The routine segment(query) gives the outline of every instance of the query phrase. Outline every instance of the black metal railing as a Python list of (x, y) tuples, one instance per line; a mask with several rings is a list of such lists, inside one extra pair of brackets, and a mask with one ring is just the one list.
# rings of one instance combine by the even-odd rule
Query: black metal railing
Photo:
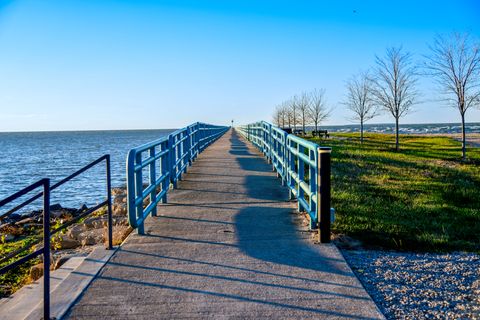
[[(107, 154), (90, 163), (62, 180), (50, 186), (50, 179), (46, 178), (40, 180), (4, 199), (0, 201), (0, 208), (17, 199), (24, 196), (40, 187), (43, 187), (43, 191), (28, 199), (20, 204), (9, 210), (4, 214), (0, 216), (0, 222), (15, 212), (43, 196), (43, 235), (41, 239), (31, 242), (27, 245), (4, 256), (0, 259), (0, 265), (14, 258), (24, 252), (31, 249), (38, 244), (43, 243), (43, 247), (32, 252), (11, 263), (0, 268), (0, 275), (4, 274), (22, 264), (43, 254), (43, 278), (44, 290), (43, 294), (44, 314), (44, 319), (50, 319), (50, 251), (51, 253), (50, 240), (51, 236), (78, 222), (83, 218), (103, 207), (107, 205), (108, 224), (108, 248), (110, 251), (113, 247), (112, 235), (113, 231), (111, 191), (111, 172), (110, 155)], [(107, 191), (107, 196), (106, 200), (89, 209), (85, 210), (76, 216), (71, 220), (53, 229), (50, 227), (50, 197), (51, 191), (57, 188), (95, 166), (105, 160), (105, 164)]]

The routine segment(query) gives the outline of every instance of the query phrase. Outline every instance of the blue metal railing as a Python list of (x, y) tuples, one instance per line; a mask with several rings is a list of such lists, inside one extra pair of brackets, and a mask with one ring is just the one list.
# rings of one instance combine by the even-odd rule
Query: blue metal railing
[(144, 234), (144, 221), (148, 215), (156, 216), (156, 207), (159, 202), (166, 203), (169, 186), (177, 187), (177, 182), (181, 180), (182, 174), (187, 172), (187, 168), (197, 157), (201, 152), (217, 139), (223, 135), (230, 127), (218, 126), (198, 122), (178, 130), (165, 137), (130, 150), (127, 157), (127, 201), (129, 224), (140, 234)]
[(244, 126), (238, 127), (239, 132), (259, 149), (272, 164), (273, 168), (284, 184), (288, 186), (291, 199), (296, 198), (298, 202), (298, 210), (307, 212), (310, 218), (310, 228), (319, 228), (321, 242), (329, 242), (331, 218), (333, 211), (330, 207), (330, 158), (331, 148), (323, 147), (289, 133), (265, 121), (262, 121)]
[[(111, 195), (111, 172), (110, 155), (107, 154), (88, 164), (55, 184), (50, 185), (50, 179), (45, 178), (40, 180), (4, 199), (0, 200), (0, 208), (30, 193), (38, 188), (42, 187), (43, 191), (31, 197), (3, 214), (0, 215), (0, 222), (24, 207), (43, 196), (43, 237), (31, 242), (25, 246), (11, 252), (0, 258), (0, 275), (2, 275), (16, 268), (22, 264), (43, 254), (43, 295), (44, 315), (43, 319), (50, 319), (50, 257), (51, 251), (50, 240), (51, 236), (78, 222), (83, 218), (103, 207), (106, 206), (108, 219), (107, 225), (108, 229), (108, 249), (113, 249), (112, 236), (113, 231)], [(105, 160), (106, 178), (106, 200), (82, 212), (67, 222), (53, 228), (50, 225), (50, 192), (95, 166)], [(13, 262), (3, 265), (5, 263), (42, 243), (42, 247), (31, 252)]]

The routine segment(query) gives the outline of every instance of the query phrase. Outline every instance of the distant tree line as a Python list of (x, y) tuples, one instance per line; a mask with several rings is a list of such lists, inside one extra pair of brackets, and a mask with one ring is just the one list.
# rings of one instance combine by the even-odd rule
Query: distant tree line
[[(467, 110), (475, 107), (480, 108), (480, 42), (467, 34), (453, 33), (449, 36), (437, 35), (430, 47), (430, 52), (421, 63), (414, 63), (411, 53), (405, 51), (401, 46), (388, 48), (384, 56), (375, 56), (375, 63), (373, 67), (352, 76), (346, 83), (346, 95), (342, 104), (351, 111), (353, 115), (351, 119), (360, 125), (360, 139), (363, 143), (365, 122), (384, 112), (390, 113), (395, 122), (395, 148), (399, 150), (399, 125), (400, 119), (412, 111), (420, 101), (417, 83), (420, 76), (428, 76), (433, 78), (438, 85), (440, 100), (459, 111), (462, 125), (462, 158), (466, 160), (466, 143), (465, 122)], [(326, 106), (324, 95), (325, 90), (316, 90), (310, 94), (303, 93), (283, 103), (275, 109), (274, 118), (277, 125), (296, 128), (300, 124), (305, 131), (305, 124), (314, 124), (317, 131), (320, 123), (328, 118), (331, 112)]]
[(278, 126), (284, 128), (291, 128), (295, 131), (298, 128), (302, 128), (303, 132), (306, 132), (306, 126), (314, 126), (316, 132), (321, 122), (328, 119), (331, 113), (332, 109), (327, 106), (324, 89), (316, 89), (310, 92), (303, 92), (290, 98), (279, 105), (275, 109), (273, 117), (273, 122)]

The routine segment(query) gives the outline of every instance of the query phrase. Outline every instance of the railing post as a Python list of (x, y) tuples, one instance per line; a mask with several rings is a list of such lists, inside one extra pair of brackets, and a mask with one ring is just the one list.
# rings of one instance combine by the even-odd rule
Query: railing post
[(296, 197), (294, 195), (291, 190), (295, 188), (295, 180), (294, 182), (291, 176), (290, 171), (295, 171), (295, 159), (291, 152), (290, 153), (291, 141), (287, 138), (287, 144), (286, 142), (287, 150), (287, 173), (288, 171), (287, 177), (288, 175), (287, 183), (289, 187), (289, 199), (292, 200)]
[(198, 121), (195, 125), (195, 131), (193, 139), (194, 147), (195, 161), (199, 153), (198, 149), (199, 147), (199, 125)]
[(198, 126), (198, 153), (201, 153), (202, 151), (201, 140), (202, 142), (203, 136), (203, 132), (202, 128), (203, 124), (199, 123)]
[[(168, 165), (169, 161), (168, 160), (169, 156), (170, 156), (168, 152), (161, 158), (161, 172), (162, 176), (166, 174), (168, 174), (168, 178), (164, 178), (162, 182), (162, 191), (164, 191), (164, 194), (162, 198), (162, 203), (167, 203), (167, 194), (170, 182), (170, 173), (168, 172), (169, 168)], [(161, 144), (161, 152), (163, 152), (168, 149), (168, 141), (165, 141), (165, 142)]]
[(271, 164), (272, 162), (272, 151), (271, 146), (272, 148), (271, 141), (271, 126), (269, 123), (267, 126), (267, 134), (266, 132), (267, 138), (268, 150), (270, 161)]
[(187, 131), (186, 132), (187, 138), (185, 141), (187, 152), (186, 150), (187, 155), (186, 157), (186, 161), (188, 164), (185, 168), (184, 173), (187, 173), (187, 167), (192, 164), (191, 154), (190, 145), (191, 147), (190, 140), (191, 138), (190, 129), (191, 128), (187, 127)]
[(135, 199), (135, 167), (136, 151), (133, 149), (128, 152), (126, 167), (127, 175), (127, 204), (129, 223), (132, 228), (136, 228), (137, 226), (136, 214)]
[[(317, 149), (309, 149), (308, 151), (309, 155), (309, 159), (315, 163), (315, 166), (309, 165), (309, 186), (312, 193), (318, 196), (319, 189), (317, 183), (317, 173), (319, 161), (318, 160), (319, 155)], [(310, 197), (309, 202), (310, 208), (313, 212), (312, 208), (314, 209), (315, 219), (311, 218), (310, 221), (310, 229), (318, 228), (318, 209), (317, 209), (319, 205), (318, 201), (318, 197)]]
[[(274, 140), (274, 135), (272, 134), (272, 130), (270, 131), (271, 135), (271, 145), (272, 163), (272, 171), (276, 172), (277, 179), (279, 176), (280, 178), (280, 174), (278, 170), (276, 170), (276, 166), (278, 166), (278, 157), (281, 155), (278, 153), (277, 142), (275, 138)], [(278, 155), (274, 157), (274, 154)], [(275, 135), (276, 137), (276, 132)]]
[(196, 140), (197, 128), (196, 130), (197, 125), (195, 123), (192, 127), (191, 136), (191, 150), (192, 164), (196, 159), (196, 150), (195, 143), (196, 145)]
[(197, 148), (196, 146), (197, 152), (197, 157), (201, 151), (200, 150), (200, 146), (201, 132), (200, 127), (201, 129), (201, 125), (199, 122), (197, 125), (197, 132), (196, 136)]
[(177, 163), (177, 160), (180, 160), (180, 164), (179, 162), (180, 167), (177, 167), (176, 170), (178, 170), (178, 180), (181, 181), (182, 179), (183, 170), (182, 168), (184, 164), (185, 160), (184, 154), (185, 152), (185, 140), (183, 140), (185, 132), (183, 132), (179, 134), (180, 136), (176, 138), (180, 141), (177, 145), (176, 156), (179, 159), (176, 159), (175, 163)]
[(202, 152), (207, 147), (208, 141), (208, 129), (206, 124), (203, 124), (203, 129), (205, 130), (202, 130), (203, 134), (202, 135), (203, 140), (204, 138), (203, 142), (204, 140), (202, 147)]
[(204, 147), (204, 149), (209, 145), (211, 137), (211, 133), (212, 129), (208, 124), (205, 124), (204, 129), (205, 127), (204, 133), (205, 131), (205, 135), (206, 141)]
[(262, 143), (262, 149), (263, 153), (267, 159), (267, 163), (269, 160), (268, 147), (267, 143), (265, 126), (263, 122), (260, 122), (260, 132)]
[(284, 176), (282, 180), (282, 185), (286, 185), (288, 182), (288, 165), (287, 160), (288, 162), (287, 155), (288, 150), (287, 147), (287, 143), (288, 133), (284, 132), (283, 133), (283, 142), (281, 146), (282, 150), (283, 168)]
[(268, 139), (269, 149), (270, 163), (273, 163), (272, 144), (272, 125), (270, 124), (268, 124)]
[(325, 147), (320, 147), (318, 150), (318, 160), (317, 171), (318, 169), (317, 182), (317, 216), (319, 219), (319, 239), (321, 243), (329, 243), (331, 234), (331, 219), (330, 215), (331, 201), (331, 148)]
[(173, 135), (170, 134), (168, 137), (169, 153), (170, 180), (172, 185), (174, 189), (177, 187), (176, 176), (176, 167), (175, 163), (176, 159), (176, 147), (174, 147), (174, 142)]
[[(154, 185), (155, 186), (153, 190), (151, 191), (150, 196), (150, 203), (155, 203), (156, 201), (156, 194), (157, 192), (156, 187), (157, 189), (156, 182), (156, 162), (154, 159), (149, 165), (149, 175), (150, 185)], [(155, 146), (154, 146), (149, 149), (149, 154), (150, 158), (155, 158)], [(156, 216), (157, 214), (157, 210), (156, 206), (152, 209), (151, 214), (151, 216)]]
[(43, 263), (44, 271), (43, 269), (44, 276), (43, 274), (44, 279), (43, 280), (44, 286), (43, 290), (44, 298), (43, 305), (44, 303), (44, 319), (50, 319), (50, 179), (44, 179), (43, 190), (43, 242), (44, 246), (43, 253)]
[[(304, 181), (304, 169), (305, 165), (304, 162), (300, 156), (297, 156), (297, 172), (299, 181)], [(297, 198), (300, 199), (304, 199), (304, 192), (303, 188), (299, 185), (301, 184), (299, 183), (297, 185)], [(299, 154), (303, 154), (304, 152), (304, 147), (298, 143), (297, 144), (297, 150)], [(307, 209), (302, 207), (301, 201), (298, 201), (298, 212), (304, 212), (302, 211)], [(316, 223), (310, 219), (310, 225), (311, 229), (313, 224), (314, 226)]]
[[(188, 164), (191, 166), (193, 162), (192, 149), (191, 151), (192, 145), (192, 135), (190, 127), (187, 127), (187, 149), (188, 154), (187, 156)], [(186, 168), (185, 171), (186, 173)]]
[(111, 169), (110, 154), (106, 155), (106, 168), (107, 190), (107, 204), (108, 226), (108, 249), (112, 251), (113, 245), (113, 228), (112, 207), (111, 185)]
[[(144, 232), (143, 209), (143, 173), (141, 168), (138, 172), (135, 172), (135, 194), (134, 201), (135, 205), (136, 217), (137, 221), (142, 218), (142, 222), (139, 224), (137, 224), (137, 233), (142, 235)], [(141, 152), (140, 152), (136, 154), (135, 164), (137, 164), (141, 165), (142, 160), (142, 156)], [(141, 199), (140, 203), (135, 203), (137, 198)]]

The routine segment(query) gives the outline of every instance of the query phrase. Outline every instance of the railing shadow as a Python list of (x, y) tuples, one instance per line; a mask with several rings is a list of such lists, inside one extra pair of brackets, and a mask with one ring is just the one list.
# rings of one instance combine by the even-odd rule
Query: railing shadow
[[(293, 222), (291, 206), (270, 205), (266, 206), (250, 206), (243, 209), (234, 217), (238, 245), (241, 251), (248, 255), (257, 259), (277, 264), (287, 265), (295, 267), (331, 273), (344, 276), (351, 276), (350, 271), (339, 268), (333, 261), (300, 237), (300, 230)], [(243, 170), (265, 172), (260, 175), (247, 175), (245, 179), (245, 186), (249, 197), (256, 199), (275, 201), (281, 200), (288, 201), (288, 189), (280, 185), (280, 180), (271, 174), (264, 174), (272, 171), (272, 167), (262, 158), (258, 156), (252, 157), (237, 157), (237, 162)], [(234, 131), (230, 139), (232, 145), (244, 145), (248, 149), (246, 143), (241, 140), (238, 134)]]
[(231, 138), (229, 139), (230, 143), (230, 148), (229, 153), (233, 155), (242, 156), (255, 156), (256, 154), (251, 152), (251, 151), (248, 146), (245, 142), (241, 140), (239, 135), (234, 129), (232, 132)]
[(263, 207), (248, 207), (240, 211), (235, 217), (235, 226), (239, 249), (247, 255), (257, 259), (275, 264), (286, 265), (301, 269), (306, 269), (351, 277), (352, 275), (348, 269), (340, 268), (338, 263), (343, 261), (340, 259), (335, 259), (325, 255), (320, 250), (307, 242), (310, 241), (301, 238), (299, 228), (295, 225), (291, 216), (292, 212), (291, 209), (285, 208)]
[[(118, 283), (123, 284), (130, 288), (135, 287), (140, 287), (145, 288), (142, 290), (148, 290), (148, 288), (152, 288), (166, 290), (170, 290), (174, 292), (178, 292), (184, 294), (196, 294), (205, 295), (217, 298), (236, 300), (242, 302), (248, 302), (272, 306), (279, 308), (293, 309), (294, 310), (313, 313), (319, 316), (326, 316), (339, 318), (365, 320), (374, 318), (361, 316), (356, 316), (332, 310), (327, 310), (312, 306), (313, 307), (308, 307), (290, 304), (281, 301), (258, 299), (252, 297), (248, 297), (216, 291), (192, 288), (181, 286), (175, 286), (142, 280), (119, 278), (121, 277), (112, 277), (102, 274), (96, 278), (102, 281), (107, 281), (111, 283)], [(92, 274), (80, 272), (75, 273), (84, 276), (92, 276)], [(136, 267), (131, 264), (126, 267)], [(67, 317), (71, 315), (71, 313), (66, 315)]]
[(239, 139), (239, 138), (238, 134), (234, 131), (232, 132), (232, 136), (230, 139), (230, 144), (231, 142), (229, 153), (233, 155), (244, 156), (254, 156), (255, 154), (250, 152), (250, 151), (246, 143)]
[[(173, 276), (178, 275), (183, 275), (202, 278), (232, 282), (238, 282), (236, 283), (255, 285), (262, 287), (278, 288), (310, 293), (319, 294), (329, 296), (368, 301), (369, 298), (352, 294), (339, 293), (332, 291), (321, 290), (286, 284), (268, 282), (268, 281), (257, 280), (240, 278), (232, 275), (209, 274), (199, 271), (180, 270), (174, 269), (166, 265), (164, 267), (148, 266), (131, 263), (124, 263), (112, 261), (111, 260), (110, 265), (125, 268), (134, 268), (139, 270), (139, 272), (146, 271), (150, 271), (169, 274)], [(190, 260), (189, 263), (199, 263), (194, 260)]]

